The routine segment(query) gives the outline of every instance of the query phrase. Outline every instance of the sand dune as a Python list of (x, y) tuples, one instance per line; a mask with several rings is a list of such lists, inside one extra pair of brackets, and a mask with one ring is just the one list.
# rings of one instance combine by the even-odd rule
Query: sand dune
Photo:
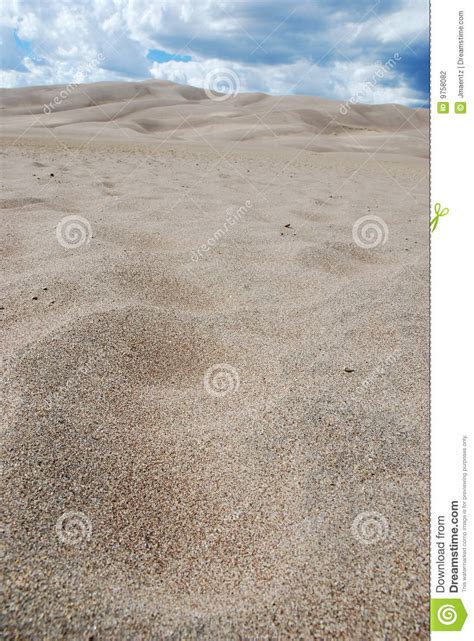
[[(179, 85), (161, 81), (148, 81), (137, 83), (102, 83), (74, 86), (55, 86), (31, 89), (2, 90), (0, 96), (2, 107), (2, 126), (5, 134), (17, 134), (23, 129), (29, 126), (29, 135), (45, 135), (46, 128), (58, 135), (83, 136), (85, 126), (89, 133), (116, 138), (118, 128), (129, 140), (140, 140), (149, 135), (158, 140), (177, 141), (199, 140), (202, 135), (210, 142), (217, 141), (224, 142), (237, 141), (284, 144), (321, 151), (338, 150), (353, 151), (362, 148), (374, 151), (383, 144), (386, 152), (399, 152), (398, 139), (403, 139), (405, 152), (426, 157), (427, 150), (425, 141), (428, 125), (428, 113), (425, 109), (415, 112), (400, 105), (354, 105), (316, 98), (292, 96), (274, 97), (263, 94), (239, 94), (222, 101), (212, 100), (204, 89)], [(392, 137), (394, 133), (398, 134), (396, 142)]]
[[(42, 111), (64, 87), (2, 90), (2, 311), (5, 363), (4, 479), (7, 532), (6, 631), (7, 639), (428, 639), (428, 431), (427, 420), (428, 207), (427, 114), (395, 106), (355, 106), (343, 117), (336, 102), (314, 98), (242, 94), (221, 102), (209, 99), (202, 89), (148, 80), (142, 83), (107, 83), (79, 86), (48, 115)], [(377, 235), (355, 240), (367, 215)], [(77, 236), (67, 234), (67, 216), (75, 220)]]

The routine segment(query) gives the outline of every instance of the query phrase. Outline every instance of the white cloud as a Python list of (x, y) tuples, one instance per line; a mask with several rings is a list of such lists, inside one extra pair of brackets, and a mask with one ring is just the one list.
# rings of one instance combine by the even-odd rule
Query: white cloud
[[(0, 73), (0, 83), (4, 86), (36, 84), (69, 83), (79, 69), (87, 69), (84, 82), (154, 77), (202, 86), (204, 75), (217, 66), (230, 69), (238, 75), (242, 90), (280, 94), (303, 93), (341, 99), (351, 97), (357, 85), (365, 82), (373, 67), (381, 63), (398, 49), (413, 40), (416, 48), (418, 34), (428, 23), (428, 0), (382, 0), (372, 12), (373, 0), (356, 0), (352, 4), (338, 0), (303, 0), (299, 2), (262, 0), (180, 0), (47, 0), (11, 0), (9, 6), (4, 5), (0, 14), (2, 47), (6, 48)], [(396, 98), (400, 102), (408, 104), (419, 101), (422, 95), (417, 90), (416, 65), (398, 67), (388, 83), (379, 83), (377, 91), (367, 97), (367, 102)], [(153, 62), (146, 58), (149, 48), (193, 56), (191, 62)], [(17, 44), (12, 31), (23, 41), (30, 44), (31, 52)], [(105, 59), (97, 65), (89, 65), (101, 54)]]

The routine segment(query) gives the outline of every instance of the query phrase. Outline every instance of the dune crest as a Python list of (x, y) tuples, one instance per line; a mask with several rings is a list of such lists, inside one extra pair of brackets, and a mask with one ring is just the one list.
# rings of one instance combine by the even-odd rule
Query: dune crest
[(162, 141), (199, 142), (202, 135), (211, 143), (222, 144), (238, 141), (261, 144), (282, 144), (319, 151), (345, 151), (376, 150), (382, 143), (387, 152), (427, 155), (423, 137), (428, 128), (428, 110), (410, 110), (400, 105), (374, 105), (350, 104), (313, 97), (295, 96), (276, 97), (260, 93), (242, 93), (215, 102), (204, 89), (162, 81), (120, 83), (116, 82), (0, 90), (3, 133), (13, 135), (21, 128), (29, 127), (30, 135), (44, 135), (47, 127), (56, 135), (82, 136), (86, 129), (92, 137), (138, 141), (147, 137)]

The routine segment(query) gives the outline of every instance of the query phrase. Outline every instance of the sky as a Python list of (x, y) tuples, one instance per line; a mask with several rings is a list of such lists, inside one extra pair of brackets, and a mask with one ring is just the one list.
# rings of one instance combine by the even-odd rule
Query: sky
[(234, 91), (257, 91), (278, 95), (296, 94), (367, 103), (395, 102), (413, 107), (423, 106), (429, 98), (429, 0), (63, 0), (8, 0), (0, 10), (0, 87), (14, 87), (117, 80), (132, 81), (155, 78), (203, 87), (214, 81), (214, 89)]

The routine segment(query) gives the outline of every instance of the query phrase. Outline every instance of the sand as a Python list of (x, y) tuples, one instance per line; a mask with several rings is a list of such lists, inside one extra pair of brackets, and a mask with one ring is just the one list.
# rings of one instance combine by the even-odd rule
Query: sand
[[(395, 105), (355, 106), (343, 117), (337, 103), (316, 98), (243, 94), (221, 101), (209, 99), (203, 90), (157, 81), (103, 84), (77, 86), (48, 115), (43, 110), (64, 87), (2, 90), (2, 321), (4, 361), (3, 484), (5, 501), (5, 639), (65, 640), (259, 639), (428, 639), (428, 113)], [(360, 236), (366, 215), (376, 222), (378, 236)], [(78, 225), (70, 234), (67, 217)]]

